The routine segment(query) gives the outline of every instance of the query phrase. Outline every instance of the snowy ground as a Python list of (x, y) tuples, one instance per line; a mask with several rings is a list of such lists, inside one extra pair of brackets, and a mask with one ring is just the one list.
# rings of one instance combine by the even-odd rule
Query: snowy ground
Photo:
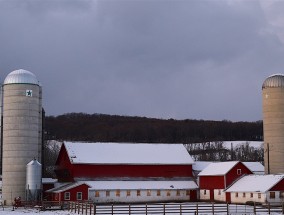
[(41, 211), (34, 209), (30, 209), (18, 208), (13, 211), (13, 208), (11, 207), (5, 207), (4, 210), (1, 208), (0, 209), (0, 215), (24, 215), (22, 214), (31, 215), (65, 215), (74, 215), (74, 213), (72, 213), (66, 210), (64, 211), (59, 210), (57, 211)]

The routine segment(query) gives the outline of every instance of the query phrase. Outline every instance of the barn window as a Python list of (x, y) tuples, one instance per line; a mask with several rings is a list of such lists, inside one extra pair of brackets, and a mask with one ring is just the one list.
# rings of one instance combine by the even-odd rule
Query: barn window
[(253, 193), (250, 193), (250, 197), (253, 198)]
[(283, 199), (284, 197), (284, 191), (280, 191), (279, 196), (279, 197)]
[(95, 197), (100, 197), (99, 192), (100, 191), (95, 191)]
[(110, 195), (110, 191), (108, 189), (106, 192), (106, 197), (109, 197)]
[(161, 194), (160, 190), (157, 190), (157, 196), (160, 196)]
[(241, 169), (237, 169), (237, 175), (241, 175)]
[(64, 200), (70, 200), (70, 192), (65, 192), (64, 195)]
[(236, 191), (235, 195), (236, 199), (238, 197), (238, 193)]
[(221, 195), (221, 190), (218, 190), (218, 195)]
[(176, 195), (176, 196), (180, 196), (180, 190), (177, 190)]
[(204, 195), (206, 195), (206, 190), (204, 190)]
[(270, 192), (270, 199), (275, 199), (275, 192)]
[(140, 190), (137, 190), (137, 196), (141, 196), (141, 194)]
[(171, 194), (170, 190), (167, 190), (167, 196), (171, 196)]
[(130, 196), (131, 195), (131, 191), (129, 190), (127, 190), (127, 196)]
[(116, 190), (116, 196), (119, 197), (120, 197), (120, 190)]
[(147, 196), (151, 196), (151, 190), (147, 190)]
[(77, 192), (77, 200), (82, 200), (82, 192)]
[(260, 200), (261, 196), (261, 193), (258, 193), (258, 197)]
[(186, 196), (190, 196), (190, 190), (186, 190)]
[(246, 193), (243, 193), (243, 197), (247, 196), (246, 195)]

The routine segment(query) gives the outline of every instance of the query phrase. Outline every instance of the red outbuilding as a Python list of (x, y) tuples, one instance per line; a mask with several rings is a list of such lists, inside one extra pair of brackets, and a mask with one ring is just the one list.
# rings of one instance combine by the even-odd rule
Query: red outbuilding
[(84, 201), (88, 200), (88, 190), (90, 187), (89, 185), (83, 182), (76, 182), (74, 183), (68, 183), (62, 184), (59, 186), (55, 188), (51, 189), (46, 192), (50, 194), (50, 199), (48, 200), (55, 201)]
[(242, 162), (236, 161), (229, 161), (227, 162), (211, 163), (202, 171), (198, 174), (199, 180), (200, 196), (200, 200), (221, 201), (225, 201), (230, 202), (230, 196), (225, 194), (224, 190), (232, 184), (236, 180), (244, 175), (248, 174), (252, 174), (251, 170), (246, 167)]

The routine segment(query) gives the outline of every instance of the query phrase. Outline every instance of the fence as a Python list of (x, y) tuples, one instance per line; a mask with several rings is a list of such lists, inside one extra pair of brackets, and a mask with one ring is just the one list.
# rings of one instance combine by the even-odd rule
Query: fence
[(75, 214), (86, 215), (126, 215), (167, 215), (174, 214), (178, 215), (187, 214), (201, 215), (208, 214), (222, 214), (226, 215), (239, 214), (258, 214), (262, 213), (269, 214), (284, 214), (284, 206), (282, 202), (280, 206), (270, 205), (242, 205), (230, 204), (208, 203), (174, 203), (158, 204), (160, 203), (152, 204), (121, 204), (99, 205), (87, 203), (69, 202), (69, 211)]

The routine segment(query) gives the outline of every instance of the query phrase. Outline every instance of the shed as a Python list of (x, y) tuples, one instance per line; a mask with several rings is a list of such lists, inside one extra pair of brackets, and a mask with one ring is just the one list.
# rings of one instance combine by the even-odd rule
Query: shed
[(88, 200), (88, 190), (91, 186), (85, 182), (76, 182), (72, 183), (63, 183), (54, 188), (50, 189), (45, 192), (51, 194), (51, 201), (83, 201)]
[(283, 202), (284, 198), (284, 175), (246, 175), (238, 180), (231, 186), (224, 191), (230, 195), (231, 203), (244, 203), (251, 202), (268, 203), (266, 202), (273, 203), (278, 203)]

